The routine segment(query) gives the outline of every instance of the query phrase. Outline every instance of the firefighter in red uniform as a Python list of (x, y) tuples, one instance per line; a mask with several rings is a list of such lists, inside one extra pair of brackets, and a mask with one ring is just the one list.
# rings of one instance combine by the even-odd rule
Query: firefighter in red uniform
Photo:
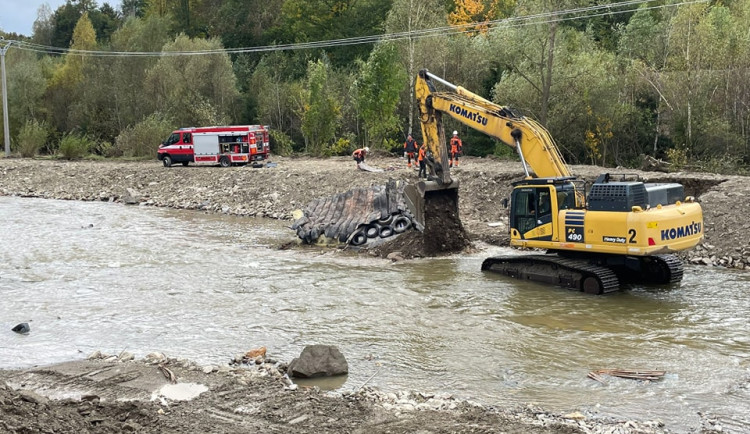
[(419, 146), (417, 142), (413, 138), (411, 134), (408, 134), (407, 138), (404, 144), (404, 151), (406, 156), (408, 160), (407, 165), (408, 169), (412, 167), (412, 158), (415, 162), (415, 166), (417, 164), (417, 160), (415, 157), (415, 153), (417, 153)]
[(426, 169), (426, 154), (427, 148), (425, 142), (419, 147), (418, 156), (419, 170), (418, 177), (422, 177), (427, 178)]
[(360, 168), (360, 163), (364, 162), (365, 160), (366, 155), (369, 151), (369, 147), (364, 147), (366, 148), (361, 148), (354, 151), (352, 155), (354, 160), (356, 161), (357, 168)]
[(462, 150), (462, 142), (458, 135), (457, 131), (453, 131), (453, 136), (450, 141), (449, 166), (450, 167), (454, 167), (454, 159), (455, 161), (455, 166), (458, 167), (459, 165), (459, 156)]

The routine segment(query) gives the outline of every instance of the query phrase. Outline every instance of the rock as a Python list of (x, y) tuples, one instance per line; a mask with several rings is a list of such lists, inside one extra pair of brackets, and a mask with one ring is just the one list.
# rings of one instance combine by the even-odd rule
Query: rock
[(12, 328), (12, 331), (21, 334), (28, 334), (30, 331), (30, 327), (28, 323), (24, 322), (19, 324)]
[(345, 358), (337, 347), (328, 345), (310, 345), (305, 347), (299, 357), (294, 359), (289, 365), (288, 370), (288, 374), (293, 377), (302, 378), (309, 378), (340, 375), (348, 373), (348, 364)]
[(34, 392), (29, 390), (22, 390), (18, 392), (19, 397), (24, 401), (40, 405), (49, 403), (49, 399)]
[(404, 261), (404, 257), (400, 254), (402, 253), (397, 251), (398, 252), (392, 252), (387, 255), (386, 258), (387, 259), (395, 262)]
[(135, 204), (139, 203), (141, 198), (141, 194), (136, 190), (132, 188), (127, 188), (125, 193), (121, 197), (122, 202), (126, 204)]
[(571, 413), (564, 415), (564, 418), (568, 419), (577, 420), (584, 420), (587, 418), (581, 413), (576, 411), (576, 412)]
[(135, 358), (133, 354), (129, 352), (125, 351), (123, 351), (119, 356), (119, 360), (123, 362), (131, 361)]
[(249, 351), (244, 355), (248, 359), (255, 359), (259, 357), (265, 357), (266, 353), (266, 347), (263, 346)]

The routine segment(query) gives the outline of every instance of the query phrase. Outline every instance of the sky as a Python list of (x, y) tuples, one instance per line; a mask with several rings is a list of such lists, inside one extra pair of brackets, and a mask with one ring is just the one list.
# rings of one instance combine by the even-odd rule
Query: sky
[[(37, 11), (39, 7), (45, 3), (49, 5), (52, 13), (67, 0), (0, 0), (0, 30), (10, 33), (14, 32), (20, 34), (31, 37), (33, 24), (37, 17)], [(119, 8), (120, 0), (105, 0), (115, 8)], [(97, 5), (103, 4), (106, 1), (98, 0)]]

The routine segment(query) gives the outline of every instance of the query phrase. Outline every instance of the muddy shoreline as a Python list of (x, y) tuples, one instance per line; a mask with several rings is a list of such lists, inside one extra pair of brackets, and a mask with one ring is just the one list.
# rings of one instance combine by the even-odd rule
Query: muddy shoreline
[(9, 433), (54, 432), (116, 433), (125, 432), (154, 433), (189, 432), (223, 433), (250, 432), (410, 433), (417, 432), (454, 433), (654, 433), (669, 432), (660, 421), (617, 420), (576, 411), (566, 414), (553, 414), (533, 405), (505, 408), (458, 400), (449, 395), (429, 395), (417, 392), (384, 393), (364, 385), (355, 391), (343, 393), (322, 391), (318, 387), (293, 384), (280, 370), (279, 363), (271, 360), (242, 365), (200, 366), (186, 360), (172, 359), (155, 352), (140, 360), (134, 360), (131, 354), (108, 355), (97, 352), (87, 359), (18, 371), (0, 370), (0, 431)]

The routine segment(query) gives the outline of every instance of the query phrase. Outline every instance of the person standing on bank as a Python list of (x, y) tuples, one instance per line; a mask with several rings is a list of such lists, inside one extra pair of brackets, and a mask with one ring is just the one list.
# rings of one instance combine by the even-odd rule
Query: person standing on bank
[(417, 159), (419, 164), (419, 168), (418, 177), (423, 178), (421, 177), (427, 178), (426, 169), (426, 154), (427, 148), (425, 142), (419, 148), (418, 155)]
[(354, 160), (356, 161), (356, 164), (357, 168), (360, 168), (360, 163), (364, 163), (366, 155), (369, 151), (369, 147), (364, 147), (366, 148), (360, 148), (354, 151), (352, 155)]
[(415, 154), (417, 153), (419, 146), (417, 142), (413, 138), (411, 134), (408, 134), (407, 138), (404, 144), (404, 151), (407, 158), (407, 167), (410, 168), (412, 167), (412, 160), (413, 158), (416, 166), (417, 164), (417, 159)]
[(454, 167), (454, 159), (455, 161), (455, 167), (459, 167), (459, 156), (462, 150), (462, 142), (458, 135), (457, 131), (453, 131), (453, 136), (450, 141), (449, 166), (450, 167)]

